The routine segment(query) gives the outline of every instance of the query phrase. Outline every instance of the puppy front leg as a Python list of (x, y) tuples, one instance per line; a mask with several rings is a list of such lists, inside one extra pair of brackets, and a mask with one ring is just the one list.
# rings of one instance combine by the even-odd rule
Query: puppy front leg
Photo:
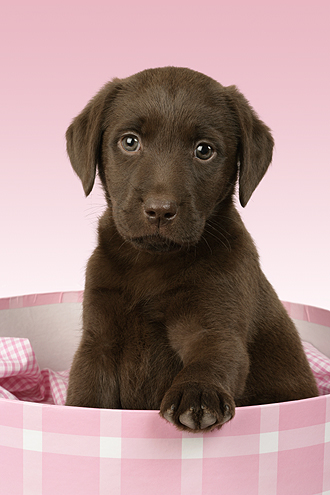
[(118, 342), (115, 307), (120, 303), (115, 293), (111, 291), (102, 292), (86, 290), (84, 295), (83, 316), (83, 334), (81, 342), (76, 352), (70, 372), (66, 403), (66, 405), (73, 406), (103, 408), (121, 408), (119, 386), (117, 374), (118, 370)]
[(66, 403), (69, 406), (105, 408), (111, 408), (115, 409), (120, 408), (119, 386), (117, 382), (114, 368), (100, 353), (98, 356), (94, 349), (83, 340), (80, 345), (75, 355), (73, 363), (70, 372)]
[(194, 432), (201, 430), (205, 431), (219, 428), (235, 416), (235, 398), (243, 391), (249, 368), (249, 360), (246, 349), (240, 338), (231, 332), (219, 331), (209, 331), (200, 329), (191, 334), (189, 339), (178, 348), (184, 367), (175, 378), (170, 388), (166, 393), (161, 404), (160, 413), (165, 419), (174, 424), (177, 428)]

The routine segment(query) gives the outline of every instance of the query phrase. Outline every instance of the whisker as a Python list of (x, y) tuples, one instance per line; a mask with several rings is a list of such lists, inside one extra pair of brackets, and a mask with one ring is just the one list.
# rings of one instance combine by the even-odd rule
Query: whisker
[[(124, 239), (123, 240), (123, 241), (120, 245), (118, 249), (118, 251), (120, 251), (122, 247), (126, 244), (128, 244), (128, 241)], [(110, 240), (116, 235), (115, 233), (111, 238)]]
[(204, 236), (203, 234), (202, 237), (201, 237), (208, 247), (212, 256), (213, 252), (208, 242)]
[(220, 237), (209, 230), (205, 228), (205, 232), (207, 233), (216, 239), (230, 252), (231, 252), (231, 246), (229, 241), (227, 237), (220, 231), (216, 229), (210, 225), (208, 225), (208, 226), (213, 228), (226, 242), (223, 241)]
[(230, 233), (227, 231), (220, 225), (216, 223), (215, 222), (216, 228), (212, 222), (213, 221), (208, 221), (207, 224), (210, 227), (214, 230), (219, 233), (223, 236), (225, 237), (223, 233), (223, 232), (229, 236), (230, 238)]

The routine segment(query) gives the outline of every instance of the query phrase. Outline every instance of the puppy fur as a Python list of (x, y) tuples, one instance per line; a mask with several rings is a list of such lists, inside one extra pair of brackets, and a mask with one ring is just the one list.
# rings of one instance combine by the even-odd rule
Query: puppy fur
[(203, 74), (184, 68), (167, 67), (146, 70), (125, 79), (115, 79), (104, 86), (73, 121), (67, 131), (67, 150), (73, 168), (81, 180), (86, 196), (91, 192), (97, 171), (103, 185), (107, 208), (99, 222), (98, 244), (87, 265), (83, 310), (83, 334), (71, 370), (66, 404), (72, 406), (133, 409), (160, 409), (160, 414), (180, 429), (196, 431), (218, 428), (233, 417), (237, 406), (296, 400), (318, 395), (317, 387), (303, 350), (297, 331), (260, 267), (256, 248), (234, 205), (235, 186), (238, 182), (240, 204), (244, 207), (267, 170), (272, 158), (273, 140), (269, 130), (235, 86), (225, 87)]

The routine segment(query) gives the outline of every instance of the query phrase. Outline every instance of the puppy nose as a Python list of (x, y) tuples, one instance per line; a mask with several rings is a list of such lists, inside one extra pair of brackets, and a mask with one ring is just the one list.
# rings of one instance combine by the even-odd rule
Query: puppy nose
[(152, 224), (164, 225), (174, 220), (177, 214), (178, 208), (176, 202), (171, 200), (165, 199), (148, 198), (144, 204), (144, 212), (148, 220)]

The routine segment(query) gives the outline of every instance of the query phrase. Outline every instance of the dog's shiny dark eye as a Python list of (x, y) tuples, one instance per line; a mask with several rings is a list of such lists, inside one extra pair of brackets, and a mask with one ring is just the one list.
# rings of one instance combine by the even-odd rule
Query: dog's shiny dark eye
[(128, 136), (123, 137), (120, 142), (121, 145), (124, 150), (128, 152), (135, 152), (139, 150), (140, 148), (140, 142), (138, 138), (136, 136), (132, 135), (128, 135)]
[(198, 159), (203, 160), (207, 160), (211, 158), (213, 156), (214, 152), (213, 148), (210, 145), (206, 143), (201, 143), (196, 147), (195, 151), (195, 155)]

